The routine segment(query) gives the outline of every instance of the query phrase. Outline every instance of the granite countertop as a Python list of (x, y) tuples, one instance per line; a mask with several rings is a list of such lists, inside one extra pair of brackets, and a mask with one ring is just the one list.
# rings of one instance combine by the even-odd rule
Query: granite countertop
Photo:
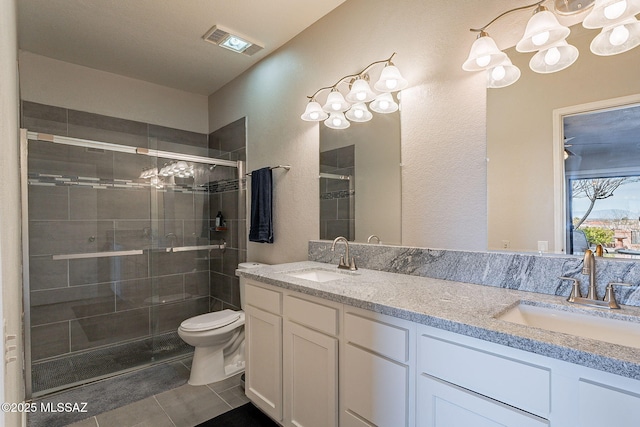
[[(602, 317), (622, 317), (640, 324), (640, 307), (623, 306), (621, 310), (612, 311), (569, 304), (564, 297), (465, 283), (364, 269), (353, 272), (337, 269), (335, 265), (308, 261), (237, 270), (239, 276), (275, 286), (404, 319), (492, 342), (635, 379), (640, 381), (640, 349), (511, 323), (495, 317), (523, 301), (533, 305), (549, 306), (563, 310), (580, 312)], [(324, 282), (317, 282), (294, 277), (286, 273), (317, 268), (342, 273), (343, 279)]]

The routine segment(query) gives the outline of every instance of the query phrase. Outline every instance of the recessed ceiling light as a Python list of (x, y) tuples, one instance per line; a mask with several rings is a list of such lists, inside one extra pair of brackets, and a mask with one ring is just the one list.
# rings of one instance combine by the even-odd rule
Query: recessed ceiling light
[(202, 38), (206, 41), (212, 43), (232, 51), (250, 56), (263, 49), (263, 47), (254, 42), (250, 41), (246, 37), (233, 34), (232, 32), (217, 25), (211, 28)]

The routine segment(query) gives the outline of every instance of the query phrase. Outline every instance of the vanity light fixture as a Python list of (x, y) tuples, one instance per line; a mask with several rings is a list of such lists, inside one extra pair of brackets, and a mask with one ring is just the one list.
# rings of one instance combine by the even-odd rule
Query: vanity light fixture
[[(577, 60), (579, 53), (577, 48), (567, 43), (566, 39), (570, 32), (569, 28), (560, 24), (553, 12), (543, 5), (547, 0), (543, 0), (532, 4), (512, 9), (501, 14), (484, 26), (470, 31), (479, 33), (462, 68), (467, 71), (487, 71), (487, 87), (492, 88), (506, 87), (519, 79), (520, 71), (511, 62), (505, 53), (499, 50), (494, 40), (490, 38), (485, 30), (498, 19), (512, 12), (535, 7), (534, 13), (527, 23), (523, 36), (516, 46), (517, 52), (535, 52), (529, 63), (530, 68), (536, 73), (553, 73), (567, 68)], [(582, 23), (585, 28), (602, 28), (601, 33), (591, 42), (591, 51), (595, 54), (605, 56), (625, 52), (640, 45), (640, 23), (635, 17), (640, 11), (640, 0), (554, 0), (555, 10), (560, 15), (571, 15), (583, 12), (593, 7)]]
[[(349, 127), (351, 122), (359, 123), (366, 122), (372, 119), (373, 115), (369, 109), (377, 113), (388, 114), (398, 110), (399, 106), (392, 94), (406, 88), (408, 84), (407, 80), (403, 78), (399, 70), (391, 61), (396, 53), (387, 59), (371, 63), (360, 72), (342, 77), (333, 85), (318, 89), (312, 96), (308, 96), (309, 100), (301, 119), (307, 121), (323, 121), (326, 126), (335, 129), (345, 129)], [(369, 73), (377, 64), (384, 64), (373, 90), (369, 84), (370, 78)], [(322, 107), (316, 98), (322, 91), (329, 91), (326, 101)], [(338, 87), (343, 83), (349, 83), (349, 90), (344, 96)], [(400, 94), (395, 95), (399, 98)]]
[(634, 48), (640, 45), (640, 23), (635, 17), (640, 11), (640, 0), (596, 0), (595, 5), (593, 9), (583, 22), (584, 28), (593, 29), (603, 28), (599, 35), (595, 37), (590, 46), (591, 51), (596, 55), (607, 56), (622, 53)]

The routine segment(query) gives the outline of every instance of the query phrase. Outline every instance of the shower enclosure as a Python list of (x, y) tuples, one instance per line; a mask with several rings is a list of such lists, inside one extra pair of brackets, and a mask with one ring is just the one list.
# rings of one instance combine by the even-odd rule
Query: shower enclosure
[[(22, 141), (24, 258), (25, 350), (27, 396), (38, 396), (162, 361), (187, 356), (193, 350), (178, 337), (176, 330), (181, 321), (195, 315), (222, 309), (225, 304), (214, 298), (216, 280), (232, 280), (222, 274), (225, 265), (238, 262), (237, 251), (230, 261), (224, 259), (230, 243), (237, 246), (243, 225), (244, 185), (243, 162), (152, 149), (116, 144), (23, 131)], [(215, 215), (233, 210), (233, 216), (216, 224)], [(231, 187), (233, 199), (223, 196)]]

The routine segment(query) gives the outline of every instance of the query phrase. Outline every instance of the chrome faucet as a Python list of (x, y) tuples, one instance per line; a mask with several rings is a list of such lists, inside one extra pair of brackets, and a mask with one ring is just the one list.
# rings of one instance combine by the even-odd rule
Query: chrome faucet
[[(335, 251), (335, 247), (337, 242), (341, 241), (345, 243), (346, 247), (345, 256), (341, 255), (338, 267), (340, 269), (346, 269), (354, 271), (357, 270), (354, 257), (350, 258), (349, 253), (349, 246), (348, 241), (344, 236), (339, 236), (335, 238), (331, 247), (331, 252)], [(344, 261), (346, 257), (346, 262)]]
[[(620, 308), (615, 298), (613, 286), (631, 286), (631, 284), (612, 282), (607, 285), (605, 294), (602, 300), (598, 300), (596, 288), (596, 277), (594, 252), (587, 248), (584, 255), (582, 273), (589, 276), (589, 282), (588, 293), (586, 297), (581, 297), (579, 286), (579, 280), (569, 277), (560, 277), (560, 279), (572, 281), (572, 290), (567, 300), (569, 302), (602, 308), (615, 309)], [(602, 248), (600, 244), (596, 248), (596, 254), (602, 254)]]
[(381, 244), (381, 242), (380, 238), (376, 235), (375, 234), (370, 236), (369, 236), (367, 240), (367, 243), (371, 243), (372, 240), (375, 239), (377, 240), (377, 244)]
[(585, 252), (583, 262), (582, 274), (589, 276), (589, 284), (588, 293), (586, 299), (597, 300), (596, 285), (595, 259), (594, 254), (589, 248)]

